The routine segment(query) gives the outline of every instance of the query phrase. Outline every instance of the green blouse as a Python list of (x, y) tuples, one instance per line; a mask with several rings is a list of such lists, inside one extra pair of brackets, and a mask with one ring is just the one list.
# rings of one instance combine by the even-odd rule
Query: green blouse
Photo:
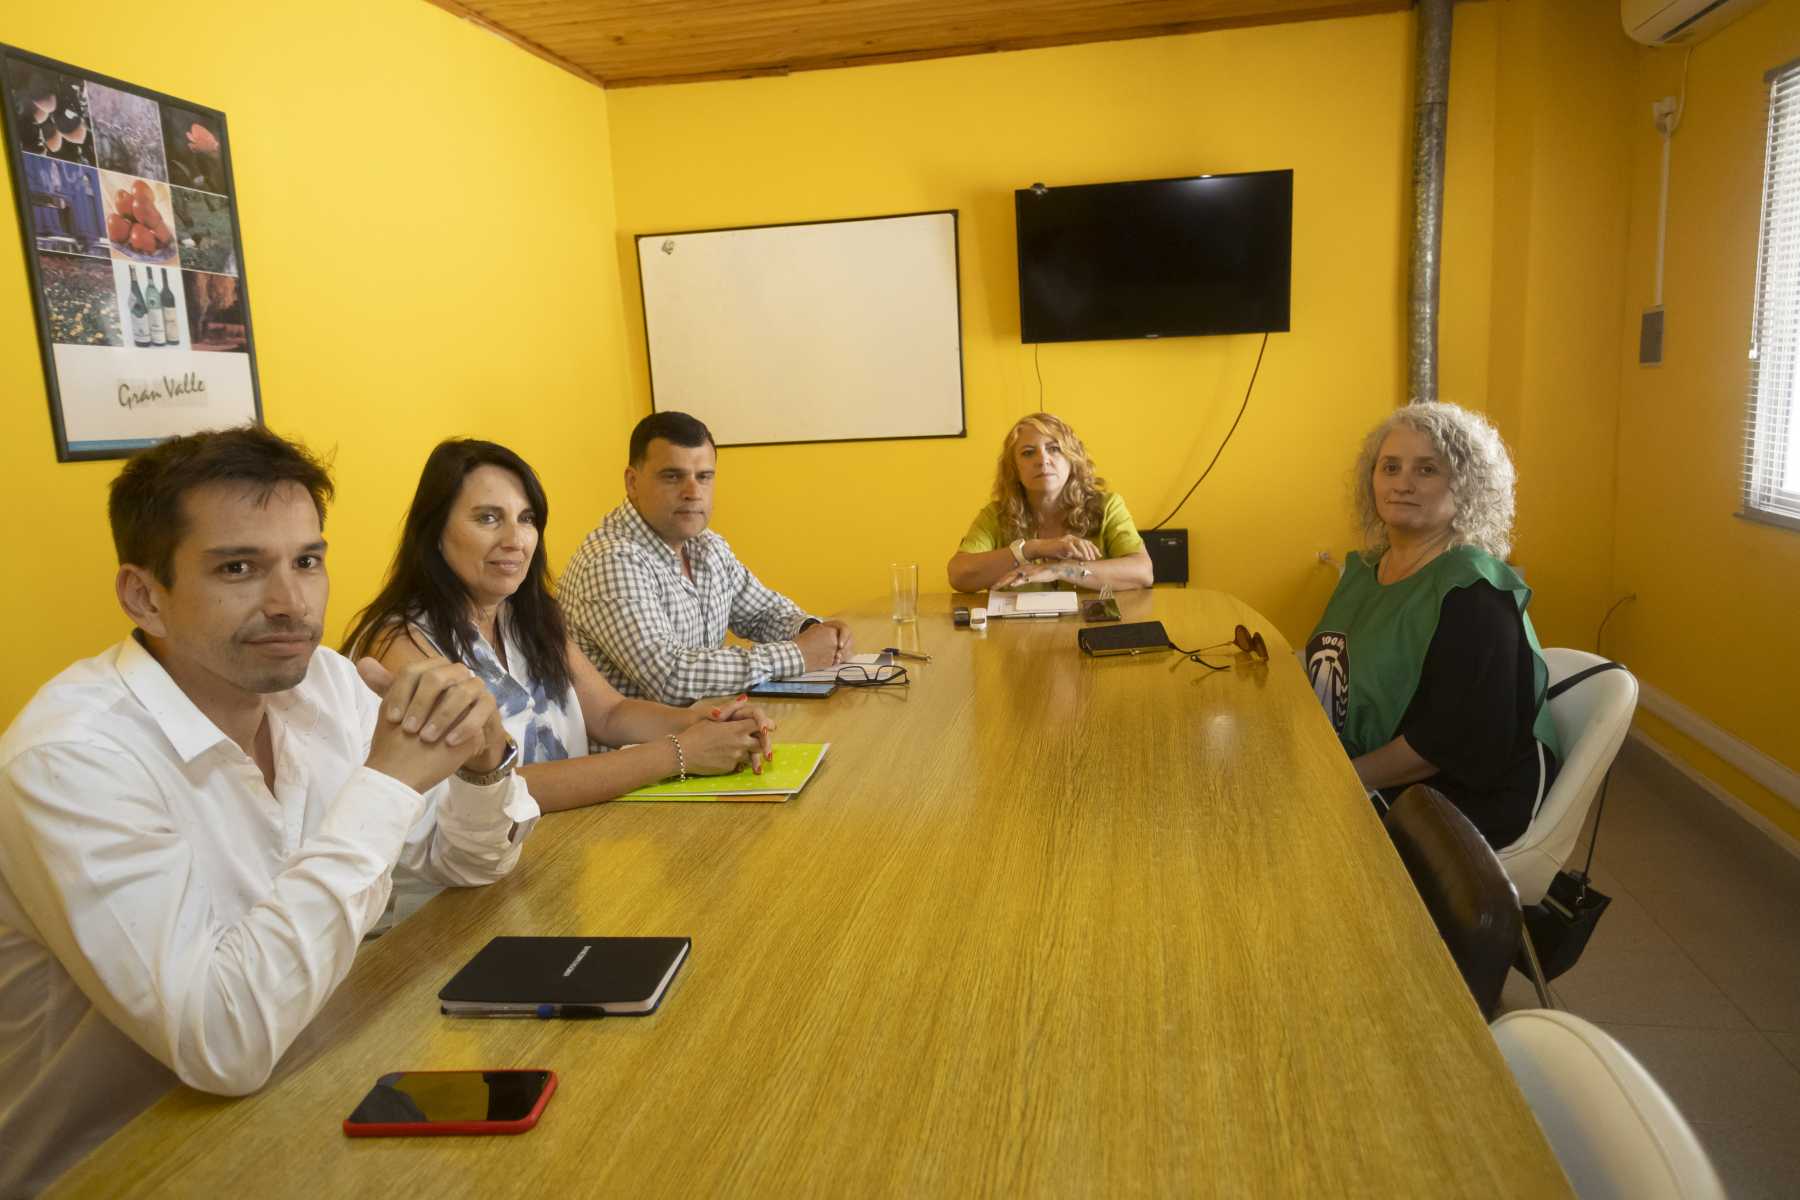
[(1513, 568), (1475, 547), (1464, 545), (1448, 550), (1407, 578), (1392, 584), (1380, 583), (1375, 561), (1355, 551), (1347, 555), (1344, 573), (1306, 647), (1306, 668), (1316, 692), (1348, 754), (1355, 758), (1391, 742), (1418, 688), (1426, 656), (1436, 632), (1445, 595), (1481, 581), (1512, 597), (1532, 656), (1536, 713), (1532, 730), (1537, 739), (1560, 757), (1562, 751), (1545, 697), (1549, 675), (1533, 625), (1525, 610), (1532, 593)]
[[(1122, 498), (1116, 493), (1107, 493), (1105, 499), (1102, 529), (1092, 539), (1100, 549), (1103, 558), (1111, 559), (1131, 555), (1143, 549), (1144, 544)], [(980, 511), (961, 542), (960, 551), (967, 553), (982, 553), (1007, 547), (1010, 543), (1002, 540), (997, 505), (991, 502)]]

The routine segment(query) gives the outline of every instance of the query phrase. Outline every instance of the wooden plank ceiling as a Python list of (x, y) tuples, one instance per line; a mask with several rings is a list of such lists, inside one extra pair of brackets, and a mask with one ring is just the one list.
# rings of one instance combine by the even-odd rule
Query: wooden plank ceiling
[(1014, 49), (1165, 35), (1237, 26), (1357, 15), (1407, 8), (1412, 0), (429, 0), (440, 7), (483, 26), (532, 53), (602, 86), (619, 87), (731, 78)]

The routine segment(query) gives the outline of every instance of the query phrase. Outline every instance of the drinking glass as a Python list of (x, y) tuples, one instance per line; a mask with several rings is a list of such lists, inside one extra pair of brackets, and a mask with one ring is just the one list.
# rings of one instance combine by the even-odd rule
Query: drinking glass
[(912, 622), (917, 620), (918, 581), (918, 564), (914, 562), (896, 562), (890, 564), (892, 607), (892, 618), (898, 622)]

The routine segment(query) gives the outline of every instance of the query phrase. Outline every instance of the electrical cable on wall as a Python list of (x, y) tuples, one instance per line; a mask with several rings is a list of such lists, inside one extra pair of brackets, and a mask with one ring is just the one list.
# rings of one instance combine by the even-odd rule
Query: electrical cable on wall
[(1616, 611), (1623, 605), (1628, 602), (1636, 599), (1636, 593), (1630, 593), (1619, 598), (1607, 609), (1598, 626), (1594, 643), (1595, 653), (1603, 655), (1602, 640), (1605, 628)]
[(1265, 331), (1253, 368), (1242, 404), (1231, 426), (1212, 459), (1196, 481), (1168, 515), (1148, 528), (1152, 530), (1160, 529), (1175, 517), (1215, 466), (1242, 419), (1247, 408), (1270, 335)]

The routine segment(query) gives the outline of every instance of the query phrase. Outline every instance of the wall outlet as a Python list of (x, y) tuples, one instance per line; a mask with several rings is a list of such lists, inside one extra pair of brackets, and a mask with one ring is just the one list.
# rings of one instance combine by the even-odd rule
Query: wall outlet
[(1653, 101), (1651, 107), (1654, 127), (1665, 137), (1671, 136), (1677, 126), (1680, 110), (1680, 104), (1676, 96), (1666, 96)]

